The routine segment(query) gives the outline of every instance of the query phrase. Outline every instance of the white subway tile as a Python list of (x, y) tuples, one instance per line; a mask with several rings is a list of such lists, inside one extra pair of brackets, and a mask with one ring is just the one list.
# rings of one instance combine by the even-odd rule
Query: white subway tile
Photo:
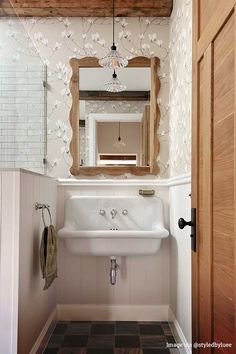
[(14, 138), (16, 137), (13, 136), (1, 135), (1, 130), (0, 132), (0, 142), (14, 142)]
[(21, 84), (28, 84), (29, 80), (30, 79), (23, 77), (19, 77), (21, 78), (14, 78), (15, 82), (16, 85)]
[(42, 161), (43, 161), (43, 156), (41, 155), (27, 155), (27, 161), (34, 163), (36, 163)]
[(16, 103), (36, 103), (34, 104), (38, 103), (42, 103), (42, 98), (40, 97), (16, 97)]
[(19, 90), (16, 92), (15, 97), (29, 97), (30, 95), (29, 91), (25, 90), (22, 89), (22, 90), (17, 89)]
[(5, 78), (1, 78), (0, 83), (3, 84), (15, 84), (15, 78), (13, 77), (7, 77)]
[(26, 102), (22, 102), (20, 103), (16, 103), (15, 106), (16, 110), (19, 111), (23, 111), (22, 113), (22, 114), (26, 113), (24, 111), (27, 111), (28, 106)]
[(15, 109), (15, 108), (14, 104), (10, 103), (2, 103), (1, 106), (1, 110), (9, 110), (14, 111)]
[(11, 162), (8, 162), (4, 161), (6, 162), (0, 161), (0, 168), (11, 168), (15, 167), (15, 166), (14, 162), (10, 161)]
[(40, 155), (40, 149), (38, 149), (30, 147), (31, 148), (27, 147), (25, 148), (19, 148), (17, 152), (18, 154), (23, 155)]
[(15, 155), (5, 155), (7, 154), (3, 155), (0, 154), (0, 161), (7, 162), (11, 161), (15, 161), (16, 157)]
[(26, 156), (22, 155), (17, 155), (15, 156), (15, 160), (16, 162), (23, 161), (27, 161), (27, 156), (25, 155)]
[(27, 130), (27, 134), (28, 136), (41, 135), (43, 134), (42, 130)]
[(33, 91), (28, 91), (29, 93), (29, 97), (34, 97), (43, 98), (44, 96), (44, 92), (42, 91), (38, 91), (40, 90), (36, 91), (31, 90)]
[(43, 81), (40, 82), (42, 83), (37, 84), (39, 83), (35, 83), (29, 82), (26, 86), (25, 84), (25, 89), (29, 91), (38, 91), (42, 93), (44, 92)]
[(1, 152), (1, 154), (4, 155), (11, 155), (15, 154), (15, 149), (13, 148), (3, 149), (2, 147)]
[(12, 90), (5, 91), (7, 90), (1, 90), (1, 97), (15, 97), (16, 93), (16, 91), (10, 91)]
[(31, 166), (28, 162), (20, 161), (16, 161), (15, 163), (15, 167), (17, 168), (21, 168), (30, 169), (31, 167)]
[(44, 90), (43, 86), (44, 72), (44, 67), (37, 65), (1, 65), (0, 70), (0, 142), (2, 162), (0, 166), (15, 167), (20, 167), (43, 172), (44, 168), (43, 164), (44, 148), (44, 126), (45, 122), (44, 113)]
[(14, 136), (23, 136), (27, 135), (27, 130), (21, 129), (4, 129), (2, 134), (7, 135), (8, 135), (12, 136), (14, 133)]
[[(15, 73), (14, 71), (8, 72), (10, 71), (4, 71), (0, 70), (0, 78), (6, 78), (10, 78), (15, 77)], [(1, 83), (1, 79), (0, 79), (0, 83)]]
[(18, 142), (40, 142), (42, 141), (42, 137), (40, 136), (15, 136), (14, 138), (16, 139), (13, 141)]
[[(4, 104), (9, 103), (14, 103), (14, 97), (0, 97), (0, 103), (6, 103)], [(1, 87), (0, 89), (1, 91)]]
[(15, 75), (17, 78), (25, 77), (26, 78), (43, 78), (44, 76), (42, 72), (37, 72), (37, 71), (35, 72), (16, 72)]
[(11, 72), (15, 72), (16, 70), (16, 66), (14, 65), (9, 65), (3, 64), (5, 65), (1, 65), (1, 71), (4, 72), (9, 72), (7, 73)]
[(1, 110), (0, 112), (0, 116), (3, 117), (10, 117), (16, 115), (16, 112), (15, 111), (7, 110)]
[(17, 89), (17, 88), (15, 84), (2, 84), (1, 86), (1, 90), (4, 91), (10, 91), (8, 90), (13, 91)]

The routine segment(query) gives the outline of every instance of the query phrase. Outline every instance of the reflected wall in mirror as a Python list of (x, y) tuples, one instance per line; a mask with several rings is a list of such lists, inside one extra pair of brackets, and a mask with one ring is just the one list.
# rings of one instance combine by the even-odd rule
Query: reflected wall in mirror
[(159, 150), (159, 142), (157, 136), (157, 129), (159, 122), (159, 109), (157, 103), (157, 96), (160, 86), (157, 71), (160, 59), (156, 58), (149, 59), (142, 57), (130, 59), (128, 67), (117, 71), (117, 77), (125, 87), (124, 91), (115, 93), (105, 91), (105, 85), (112, 76), (111, 70), (100, 67), (96, 58), (71, 59), (72, 74), (71, 83), (72, 104), (70, 119), (73, 134), (71, 144), (71, 152), (73, 160), (71, 171), (72, 175), (95, 175), (99, 173), (117, 175), (127, 172), (137, 175), (152, 174), (157, 174), (159, 170), (157, 164), (157, 157)]

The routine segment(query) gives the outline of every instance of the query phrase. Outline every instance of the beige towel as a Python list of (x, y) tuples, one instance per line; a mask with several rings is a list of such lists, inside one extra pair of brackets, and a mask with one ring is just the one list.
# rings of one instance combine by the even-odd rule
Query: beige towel
[(40, 248), (40, 260), (42, 275), (45, 280), (44, 290), (48, 289), (54, 280), (57, 276), (57, 252), (56, 237), (56, 233), (53, 225), (44, 228), (44, 230), (42, 236)]

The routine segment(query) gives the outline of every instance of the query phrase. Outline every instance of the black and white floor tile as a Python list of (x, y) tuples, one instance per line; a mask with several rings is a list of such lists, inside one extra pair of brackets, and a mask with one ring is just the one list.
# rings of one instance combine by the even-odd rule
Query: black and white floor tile
[(167, 344), (176, 343), (168, 322), (95, 322), (58, 322), (43, 354), (132, 354), (165, 354), (176, 353), (179, 351), (169, 349)]

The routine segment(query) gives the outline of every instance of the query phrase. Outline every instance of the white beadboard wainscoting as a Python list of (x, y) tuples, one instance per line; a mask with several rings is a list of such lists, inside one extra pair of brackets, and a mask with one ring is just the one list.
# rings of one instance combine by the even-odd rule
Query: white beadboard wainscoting
[(0, 214), (1, 222), (0, 229), (1, 233), (0, 244), (1, 255), (0, 282), (0, 334), (1, 352), (9, 354), (22, 354), (29, 353), (45, 325), (48, 319), (56, 308), (56, 288), (55, 284), (47, 291), (43, 291), (44, 282), (42, 278), (39, 263), (39, 248), (43, 227), (41, 211), (36, 211), (34, 207), (36, 201), (37, 202), (49, 204), (54, 222), (55, 222), (57, 185), (56, 181), (50, 178), (37, 174), (28, 172), (23, 170), (16, 169), (14, 170), (0, 170), (1, 192), (1, 209)]
[[(191, 174), (185, 174), (167, 179), (93, 180), (59, 179), (58, 186), (57, 215), (57, 225), (58, 229), (62, 227), (64, 222), (64, 210), (65, 202), (71, 195), (137, 195), (140, 188), (154, 189), (163, 202), (165, 226), (170, 230), (170, 237), (163, 241), (159, 252), (152, 256), (128, 257), (119, 257), (118, 261), (121, 266), (115, 287), (109, 284), (109, 257), (77, 257), (70, 254), (64, 246), (64, 241), (59, 240), (59, 268), (60, 278), (58, 282), (57, 316), (61, 320), (73, 320), (78, 319), (89, 320), (93, 319), (102, 320), (167, 320), (171, 321), (177, 341), (184, 344), (191, 343), (191, 252), (190, 229), (180, 230), (177, 223), (180, 217), (190, 219), (191, 200), (189, 196), (191, 189)], [(183, 348), (182, 353), (189, 353), (188, 349)]]
[[(1, 187), (0, 191), (1, 209), (1, 259), (0, 282), (1, 289), (0, 304), (0, 339), (2, 351), (10, 354), (33, 353), (38, 352), (40, 344), (50, 330), (50, 326), (56, 320), (144, 320), (149, 321), (172, 320), (178, 341), (185, 343), (191, 342), (191, 258), (189, 230), (178, 230), (177, 223), (179, 217), (190, 218), (190, 174), (168, 179), (138, 180), (61, 180), (57, 182), (51, 178), (21, 170), (1, 170), (0, 175)], [(170, 237), (164, 240), (158, 253), (152, 256), (119, 257), (120, 268), (116, 286), (110, 286), (109, 273), (110, 262), (109, 257), (80, 257), (69, 254), (62, 240), (58, 240), (58, 278), (53, 286), (48, 291), (44, 291), (39, 265), (39, 247), (42, 230), (41, 212), (33, 210), (35, 202), (50, 204), (54, 222), (57, 212), (57, 229), (62, 228), (64, 221), (64, 207), (66, 199), (72, 195), (137, 195), (140, 188), (155, 189), (156, 193), (163, 201), (165, 226), (171, 231)]]
[[(168, 313), (169, 297), (169, 248), (170, 238), (162, 240), (161, 248), (156, 255), (146, 256), (140, 256), (118, 257), (119, 268), (117, 282), (115, 286), (110, 285), (109, 273), (110, 269), (110, 257), (76, 256), (71, 254), (64, 245), (64, 241), (59, 239), (59, 254), (58, 254), (60, 278), (58, 282), (58, 302), (61, 306), (68, 305), (95, 305), (99, 306), (104, 305), (114, 306), (118, 305), (141, 306), (157, 305), (166, 307), (166, 314)], [(59, 184), (58, 189), (57, 218), (57, 226), (59, 230), (64, 225), (64, 209), (66, 200), (73, 195), (103, 195), (107, 196), (112, 195), (138, 195), (139, 188), (146, 188), (136, 180), (136, 185), (131, 185), (128, 181), (107, 183), (103, 181), (101, 186), (97, 180), (98, 185), (88, 181), (83, 184), (79, 181), (78, 185), (72, 181), (73, 185), (64, 185)], [(169, 230), (169, 199), (167, 187), (158, 188), (154, 185), (147, 188), (152, 188), (156, 190), (156, 194), (162, 199), (164, 208), (164, 217), (165, 227)], [(110, 320), (108, 310), (107, 315), (104, 319)]]
[[(180, 217), (182, 217), (187, 221), (191, 220), (191, 199), (190, 195), (191, 191), (191, 184), (187, 183), (179, 186), (172, 185), (169, 190), (170, 202), (170, 230), (171, 234), (170, 243), (170, 320), (173, 321), (181, 339), (184, 344), (191, 343), (191, 250), (190, 227), (186, 227), (184, 230), (179, 229), (177, 222)], [(190, 348), (186, 347), (187, 353)]]
[[(157, 254), (152, 256), (126, 257), (119, 257), (118, 261), (121, 265), (118, 275), (117, 284), (113, 287), (109, 282), (109, 268), (110, 264), (109, 257), (82, 257), (71, 255), (66, 248), (63, 240), (59, 240), (59, 266), (60, 278), (58, 282), (58, 315), (60, 319), (76, 319), (79, 315), (84, 319), (90, 319), (95, 316), (98, 320), (107, 320), (116, 319), (125, 320), (129, 317), (134, 320), (166, 320), (175, 317), (187, 341), (191, 340), (191, 255), (189, 230), (179, 230), (177, 224), (178, 218), (182, 216), (188, 219), (190, 212), (190, 174), (165, 179), (101, 180), (88, 180), (60, 179), (58, 186), (57, 219), (57, 225), (58, 229), (64, 226), (64, 210), (65, 202), (71, 195), (137, 195), (140, 188), (150, 188), (155, 190), (156, 194), (163, 201), (165, 226), (171, 230), (170, 238), (162, 241), (161, 248)], [(171, 218), (168, 212), (171, 211)]]

